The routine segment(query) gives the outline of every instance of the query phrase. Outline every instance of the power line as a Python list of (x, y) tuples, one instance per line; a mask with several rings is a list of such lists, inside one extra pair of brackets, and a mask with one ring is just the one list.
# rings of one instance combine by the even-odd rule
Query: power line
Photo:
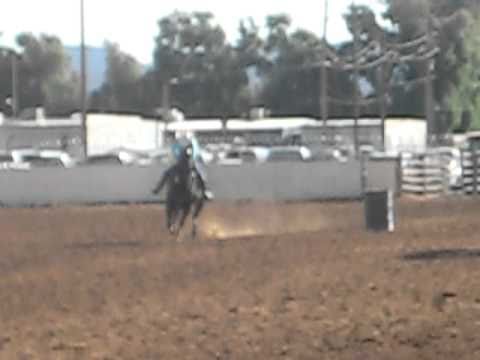
[(365, 107), (374, 104), (378, 102), (378, 99), (374, 98), (370, 99), (358, 99), (356, 102), (351, 100), (345, 100), (329, 96), (328, 99), (329, 102), (334, 103), (340, 105), (353, 107), (357, 105)]
[(402, 81), (401, 83), (396, 83), (398, 84), (391, 83), (390, 82), (389, 87), (390, 91), (392, 89), (401, 87), (406, 88), (410, 88), (418, 86), (423, 85), (428, 81), (435, 80), (437, 77), (434, 75), (428, 75), (426, 76), (420, 77), (406, 81)]
[[(379, 42), (375, 40), (371, 41), (361, 49), (357, 50), (356, 56), (361, 59), (377, 54), (383, 46), (385, 54), (380, 58), (367, 63), (363, 62), (359, 65), (363, 69), (371, 68), (379, 65), (382, 59), (386, 61), (401, 62), (417, 61), (422, 62), (438, 54), (440, 50), (436, 45), (431, 49), (427, 51), (424, 49), (430, 47), (434, 39), (436, 43), (439, 32), (439, 29), (450, 23), (462, 14), (462, 10), (458, 10), (450, 15), (443, 17), (430, 16), (430, 21), (435, 24), (435, 29), (430, 29), (425, 33), (412, 40), (401, 43), (387, 43), (381, 46)], [(330, 68), (334, 68), (340, 70), (352, 70), (355, 65), (352, 61), (343, 58), (327, 47), (328, 60), (326, 59), (327, 64), (313, 64), (313, 66), (326, 66)], [(413, 48), (418, 48), (413, 53), (407, 54), (401, 52)]]

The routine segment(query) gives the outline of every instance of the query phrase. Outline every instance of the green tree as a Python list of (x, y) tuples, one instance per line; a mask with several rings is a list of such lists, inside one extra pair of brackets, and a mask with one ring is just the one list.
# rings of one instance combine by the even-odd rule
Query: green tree
[[(154, 69), (156, 94), (161, 94), (165, 83), (170, 88), (171, 100), (172, 105), (179, 107), (189, 116), (225, 116), (239, 111), (240, 102), (238, 98), (248, 81), (242, 61), (236, 48), (226, 42), (225, 34), (222, 28), (214, 23), (213, 14), (200, 12), (190, 13), (175, 12), (159, 21), (159, 33), (156, 39), (156, 47), (154, 55)], [(161, 96), (157, 97), (154, 107), (161, 105)]]
[(268, 67), (268, 62), (264, 55), (265, 40), (259, 35), (260, 27), (250, 18), (239, 21), (239, 38), (235, 46), (238, 57), (239, 66), (245, 71), (248, 79), (247, 83), (238, 95), (240, 106), (245, 112), (250, 108), (264, 105), (263, 100), (261, 96), (264, 84), (263, 78), (264, 70)]
[[(47, 115), (66, 115), (78, 108), (78, 80), (71, 66), (70, 60), (63, 47), (62, 43), (57, 37), (45, 35), (37, 37), (31, 34), (20, 34), (17, 38), (18, 45), (24, 50), (18, 65), (19, 81), (19, 109), (41, 106), (45, 107)], [(0, 96), (4, 98), (11, 95), (12, 84), (11, 65), (8, 55), (3, 53), (0, 57)]]
[(55, 36), (42, 35), (38, 38), (30, 34), (20, 34), (17, 39), (18, 44), (23, 48), (22, 60), (20, 63), (20, 86), (23, 92), (20, 98), (20, 103), (22, 107), (44, 106), (48, 115), (53, 115), (67, 113), (75, 109), (78, 102), (78, 84), (77, 79), (72, 69), (70, 60), (60, 40)]
[[(434, 43), (441, 49), (435, 59), (434, 99), (437, 105), (448, 103), (447, 99), (451, 89), (458, 81), (459, 69), (463, 62), (463, 41), (461, 35), (466, 25), (466, 14), (476, 6), (475, 1), (469, 0), (385, 0), (387, 7), (386, 18), (390, 20), (396, 29), (396, 42), (403, 42), (410, 41), (424, 35), (429, 31), (434, 35)], [(398, 110), (409, 104), (414, 105), (413, 99), (417, 99), (416, 110), (414, 107), (414, 112), (424, 115), (423, 90), (422, 85), (408, 89), (396, 89), (396, 95), (394, 99), (396, 101)], [(412, 62), (403, 66), (404, 78), (409, 79), (419, 78), (426, 75), (426, 62)]]
[(121, 51), (118, 45), (106, 42), (105, 46), (107, 53), (107, 67), (105, 81), (101, 88), (92, 94), (91, 105), (94, 109), (101, 110), (127, 112), (133, 111), (140, 112), (142, 109), (141, 91), (143, 71), (142, 65), (131, 56)]
[(384, 36), (385, 30), (380, 27), (377, 22), (375, 14), (368, 6), (362, 5), (355, 5), (350, 7), (346, 14), (344, 14), (344, 19), (348, 29), (352, 36), (356, 28), (359, 36), (359, 41), (364, 44), (368, 43), (369, 41), (374, 40), (380, 41), (382, 36)]
[(274, 114), (283, 115), (291, 115), (295, 114), (310, 115), (314, 115), (318, 113), (319, 89), (319, 71), (316, 65), (319, 60), (319, 50), (320, 42), (318, 38), (313, 34), (303, 30), (297, 30), (290, 35), (280, 47), (274, 50), (275, 52), (271, 55), (273, 60), (272, 68), (268, 74), (268, 82), (265, 86), (264, 96), (267, 107), (271, 109)]
[[(468, 19), (468, 25), (463, 33), (464, 39), (463, 55), (464, 59), (463, 63), (458, 72), (458, 81), (451, 91), (448, 103), (453, 115), (453, 128), (457, 128), (465, 126), (472, 128), (476, 130), (480, 130), (480, 14), (477, 12), (472, 12)], [(470, 124), (463, 124), (464, 113), (468, 113), (471, 120)]]
[(298, 114), (314, 116), (318, 114), (319, 92), (319, 76), (318, 63), (320, 59), (321, 40), (311, 32), (301, 29), (290, 31), (291, 19), (286, 14), (270, 15), (266, 20), (267, 34), (264, 44), (264, 61), (265, 65), (261, 68), (264, 84), (262, 97), (265, 105), (271, 110), (274, 115), (291, 115)]

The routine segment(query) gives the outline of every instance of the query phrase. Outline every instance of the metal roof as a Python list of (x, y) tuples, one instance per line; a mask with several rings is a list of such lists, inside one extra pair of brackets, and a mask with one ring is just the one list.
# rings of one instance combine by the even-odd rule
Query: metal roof
[(210, 119), (208, 120), (194, 120), (171, 122), (166, 124), (166, 130), (169, 131), (218, 131), (223, 129), (223, 124), (221, 120), (217, 119)]
[(4, 120), (0, 127), (7, 127), (30, 128), (38, 128), (61, 127), (81, 127), (81, 120), (77, 119), (67, 118), (65, 119), (52, 119), (30, 120), (12, 120), (4, 119)]
[(248, 120), (232, 119), (227, 121), (226, 128), (228, 130), (274, 130), (291, 128), (309, 126), (313, 126), (317, 124), (316, 120), (309, 118), (265, 118), (267, 119), (255, 120)]

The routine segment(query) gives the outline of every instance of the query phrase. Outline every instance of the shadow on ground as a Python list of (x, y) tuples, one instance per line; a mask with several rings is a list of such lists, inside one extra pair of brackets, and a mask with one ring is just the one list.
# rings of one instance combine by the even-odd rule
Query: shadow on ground
[(66, 246), (69, 248), (76, 249), (84, 249), (105, 248), (119, 248), (126, 247), (124, 248), (136, 247), (140, 247), (142, 244), (138, 241), (98, 241), (94, 242), (89, 242), (77, 243)]
[(408, 261), (423, 261), (446, 260), (465, 259), (480, 258), (480, 249), (430, 249), (432, 250), (427, 250), (411, 252), (406, 254), (402, 256), (402, 259)]

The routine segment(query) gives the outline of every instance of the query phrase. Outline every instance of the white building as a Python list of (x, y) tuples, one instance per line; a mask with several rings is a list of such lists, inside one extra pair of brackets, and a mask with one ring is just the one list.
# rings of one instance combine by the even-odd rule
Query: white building
[[(352, 148), (354, 143), (354, 119), (329, 119), (325, 127), (322, 121), (304, 117), (280, 118), (265, 118), (256, 120), (230, 119), (225, 122), (219, 119), (208, 119), (177, 121), (166, 123), (153, 119), (146, 119), (136, 115), (106, 114), (87, 114), (87, 150), (90, 155), (105, 153), (117, 148), (125, 148), (142, 151), (148, 151), (165, 146), (165, 138), (179, 132), (191, 131), (195, 132), (201, 143), (232, 143), (235, 138), (241, 138), (251, 144), (276, 144), (286, 135), (299, 133), (308, 145), (321, 146), (337, 144)], [(5, 120), (0, 123), (0, 147), (4, 150), (29, 147), (44, 148), (62, 148), (74, 155), (80, 155), (82, 151), (82, 130), (80, 117), (76, 115), (68, 119), (43, 119), (23, 121), (17, 120)], [(390, 118), (385, 121), (384, 145), (382, 142), (382, 126), (380, 118), (358, 119), (358, 141), (360, 145), (370, 145), (377, 149), (384, 147), (387, 152), (394, 153), (405, 151), (423, 151), (426, 147), (426, 121), (422, 119)]]
[(125, 148), (142, 151), (149, 151), (163, 146), (164, 141), (165, 123), (151, 119), (145, 119), (139, 116), (112, 114), (88, 114), (87, 119), (87, 150), (89, 155), (102, 154), (114, 149)]
[(407, 152), (422, 152), (426, 150), (427, 146), (427, 122), (423, 119), (399, 118), (387, 119), (385, 123), (385, 151), (390, 153)]

